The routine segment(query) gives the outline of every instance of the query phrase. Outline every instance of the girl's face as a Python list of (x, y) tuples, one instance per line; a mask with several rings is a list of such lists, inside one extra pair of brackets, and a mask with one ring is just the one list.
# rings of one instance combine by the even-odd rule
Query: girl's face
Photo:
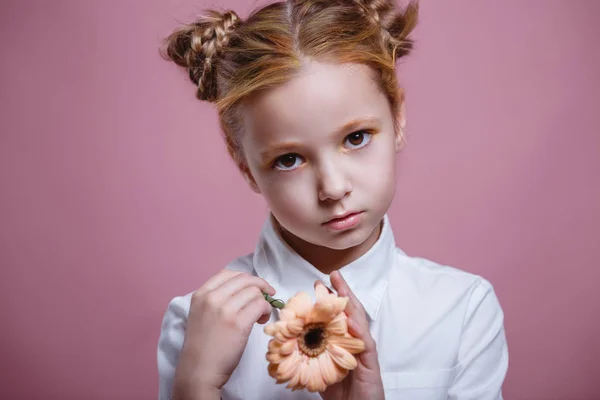
[[(252, 188), (263, 195), (274, 217), (287, 232), (307, 243), (338, 250), (347, 249), (361, 244), (373, 236), (389, 207), (395, 192), (395, 154), (400, 148), (400, 136), (395, 134), (394, 121), (387, 99), (378, 87), (368, 66), (352, 64), (331, 64), (312, 61), (307, 63), (301, 74), (286, 84), (257, 96), (244, 108), (245, 128), (242, 142), (248, 170), (244, 173)], [(349, 213), (355, 214), (342, 221), (327, 222)]]

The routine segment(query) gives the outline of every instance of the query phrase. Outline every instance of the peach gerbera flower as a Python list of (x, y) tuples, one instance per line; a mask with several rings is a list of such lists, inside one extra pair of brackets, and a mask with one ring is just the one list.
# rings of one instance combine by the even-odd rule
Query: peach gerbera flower
[(294, 296), (280, 312), (280, 320), (264, 327), (265, 333), (274, 337), (269, 343), (266, 357), (269, 362), (268, 373), (280, 383), (290, 382), (286, 387), (295, 390), (305, 388), (311, 392), (324, 391), (328, 386), (340, 381), (352, 370), (356, 368), (357, 362), (354, 355), (364, 351), (364, 342), (348, 333), (347, 316), (344, 311), (349, 301), (349, 297), (340, 297), (329, 292), (323, 284), (319, 283), (316, 286), (316, 301), (313, 307), (308, 293), (301, 292)]

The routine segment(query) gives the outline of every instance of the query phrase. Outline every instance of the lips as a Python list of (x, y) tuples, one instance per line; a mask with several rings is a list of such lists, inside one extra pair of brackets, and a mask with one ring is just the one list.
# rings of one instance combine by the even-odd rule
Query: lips
[(361, 222), (363, 215), (363, 211), (359, 212), (351, 212), (345, 213), (331, 219), (323, 224), (327, 228), (334, 231), (344, 231), (356, 227)]
[(354, 211), (350, 212), (347, 212), (338, 216), (333, 217), (324, 223), (325, 224), (326, 224), (337, 221), (342, 220), (354, 214), (358, 214), (360, 212)]

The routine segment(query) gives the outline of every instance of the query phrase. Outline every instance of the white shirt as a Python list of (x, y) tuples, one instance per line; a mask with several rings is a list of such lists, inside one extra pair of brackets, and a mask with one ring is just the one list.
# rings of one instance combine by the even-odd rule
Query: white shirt
[[(376, 342), (386, 400), (440, 400), (444, 399), (502, 400), (501, 388), (508, 368), (508, 354), (503, 321), (503, 312), (491, 284), (482, 277), (420, 258), (408, 256), (395, 245), (394, 236), (386, 214), (380, 237), (372, 248), (358, 259), (340, 269), (341, 274), (366, 310), (371, 333)], [(267, 218), (254, 253), (232, 261), (226, 268), (250, 273), (263, 278), (277, 290), (275, 297), (286, 301), (300, 291), (308, 292), (315, 302), (313, 282), (318, 278), (331, 288), (330, 279), (302, 258), (283, 241), (271, 220)], [(287, 400), (320, 399), (320, 394), (306, 391), (291, 391), (268, 375), (266, 354), (270, 337), (263, 332), (264, 325), (255, 324), (240, 362), (221, 392), (222, 400), (282, 399)], [(186, 320), (190, 306), (191, 293), (171, 300), (164, 316), (158, 347), (159, 400), (169, 399), (178, 358), (184, 339)], [(274, 308), (270, 323), (277, 320), (279, 311)]]

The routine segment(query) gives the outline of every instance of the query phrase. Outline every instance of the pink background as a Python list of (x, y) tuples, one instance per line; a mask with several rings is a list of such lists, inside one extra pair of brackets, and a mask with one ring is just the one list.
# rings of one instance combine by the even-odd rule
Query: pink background
[[(194, 89), (182, 71), (157, 56), (158, 41), (176, 25), (213, 3), (201, 0), (109, 1), (10, 1), (0, 3), (1, 78), (0, 153), (0, 307), (1, 313), (0, 399), (150, 399), (157, 395), (156, 347), (162, 315), (171, 297), (191, 291), (233, 258), (251, 251), (266, 214), (261, 198), (251, 193), (227, 156), (213, 108), (194, 99)], [(423, 0), (415, 53), (398, 68), (408, 94), (409, 143), (399, 159), (399, 189), (390, 213), (398, 245), (407, 252), (483, 275), (494, 284), (505, 312), (511, 364), (504, 390), (507, 399), (600, 399), (600, 304), (597, 292), (600, 226), (600, 56), (598, 50), (600, 2), (549, 0), (486, 2)], [(223, 0), (244, 16), (257, 3)]]

